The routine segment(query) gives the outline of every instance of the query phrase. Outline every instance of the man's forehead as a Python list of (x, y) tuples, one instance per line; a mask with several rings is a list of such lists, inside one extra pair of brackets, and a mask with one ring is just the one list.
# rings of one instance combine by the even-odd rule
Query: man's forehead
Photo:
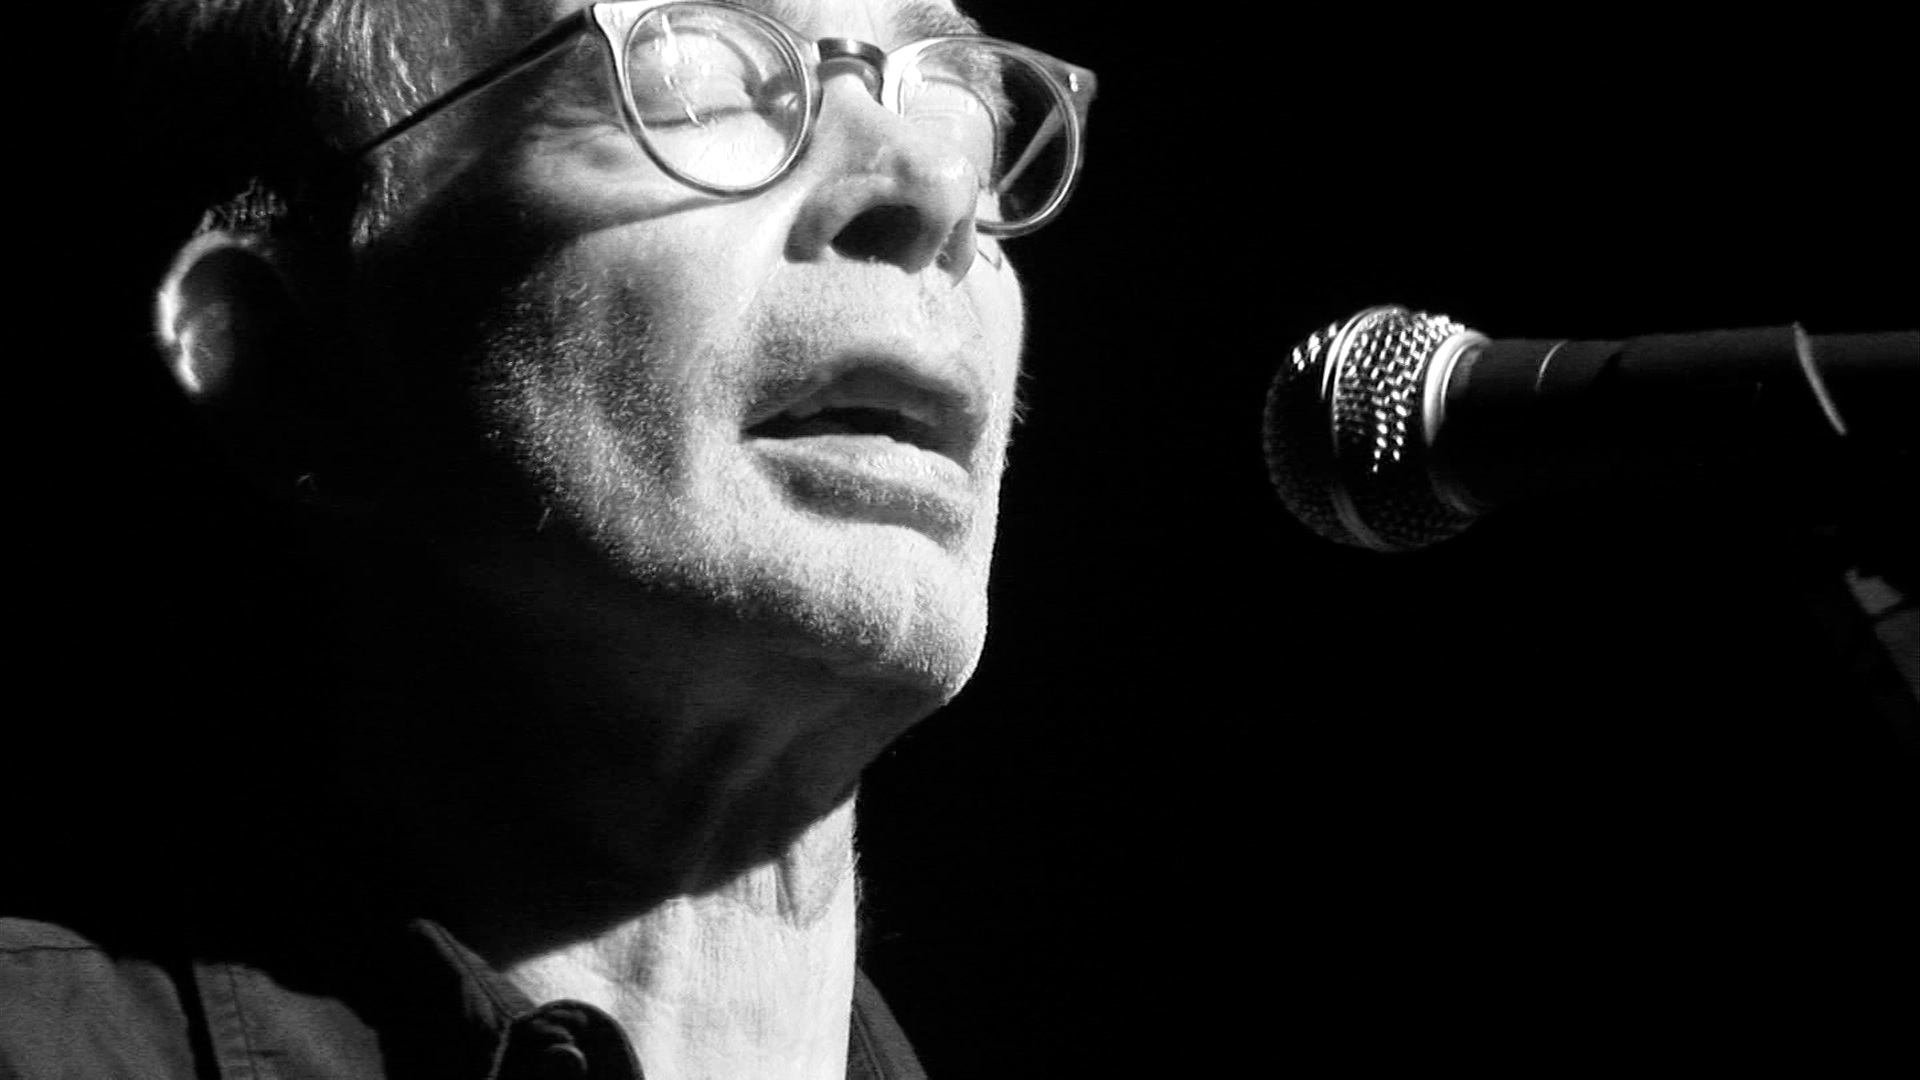
[(933, 0), (784, 0), (725, 0), (743, 7), (754, 8), (792, 26), (802, 28), (823, 13), (822, 9), (865, 9), (877, 26), (890, 30), (904, 38), (913, 39), (951, 34), (979, 33), (977, 23), (957, 11), (952, 5)]
[[(876, 31), (886, 31), (902, 41), (943, 35), (980, 33), (978, 22), (960, 13), (948, 0), (719, 0), (769, 15), (805, 34), (831, 35), (838, 28), (830, 25), (837, 21), (853, 19), (869, 22)], [(589, 6), (591, 0), (562, 0), (549, 4), (553, 19)]]

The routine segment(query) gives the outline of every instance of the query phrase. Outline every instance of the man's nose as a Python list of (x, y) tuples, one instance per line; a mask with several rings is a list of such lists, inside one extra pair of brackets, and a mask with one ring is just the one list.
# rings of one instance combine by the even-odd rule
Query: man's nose
[(848, 259), (891, 263), (912, 274), (934, 266), (957, 281), (965, 277), (975, 254), (975, 221), (982, 178), (960, 148), (912, 124), (877, 102), (856, 63), (826, 65), (824, 97), (806, 168), (819, 178), (802, 208), (787, 245), (788, 258), (807, 262), (835, 255)]

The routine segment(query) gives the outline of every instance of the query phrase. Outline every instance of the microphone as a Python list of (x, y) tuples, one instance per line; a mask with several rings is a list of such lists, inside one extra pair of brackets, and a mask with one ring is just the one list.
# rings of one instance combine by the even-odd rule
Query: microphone
[(1633, 338), (1625, 341), (1493, 340), (1446, 317), (1382, 305), (1323, 328), (1291, 351), (1268, 392), (1264, 433), (1270, 478), (1292, 513), (1325, 539), (1383, 551), (1415, 551), (1455, 535), (1486, 513), (1512, 500), (1620, 477), (1662, 482), (1732, 465), (1794, 472), (1911, 461), (1920, 424), (1920, 330), (1810, 337), (1798, 325)]

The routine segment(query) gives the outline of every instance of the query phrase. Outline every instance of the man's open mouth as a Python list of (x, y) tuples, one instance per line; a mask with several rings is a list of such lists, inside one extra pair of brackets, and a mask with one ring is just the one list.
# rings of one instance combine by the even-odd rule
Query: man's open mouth
[(855, 365), (802, 392), (765, 419), (750, 424), (745, 430), (746, 437), (785, 440), (835, 436), (877, 436), (948, 457), (965, 467), (978, 427), (962, 393), (920, 379), (886, 365)]
[(748, 430), (749, 435), (759, 438), (792, 439), (829, 435), (878, 435), (926, 449), (932, 449), (938, 444), (934, 426), (914, 417), (881, 407), (853, 406), (849, 407), (829, 407), (809, 412), (785, 412)]

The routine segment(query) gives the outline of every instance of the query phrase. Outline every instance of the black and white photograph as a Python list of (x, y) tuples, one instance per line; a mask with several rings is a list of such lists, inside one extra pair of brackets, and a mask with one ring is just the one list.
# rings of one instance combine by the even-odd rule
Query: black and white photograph
[(1340, 5), (1211, 9), (948, 0), (116, 0), (40, 15), (16, 34), (15, 271), (13, 701), (0, 725), (0, 1077), (754, 1080), (1640, 1073), (1908, 1074), (1920, 1057), (1920, 208), (1912, 41), (1839, 12), (1402, 14)]

